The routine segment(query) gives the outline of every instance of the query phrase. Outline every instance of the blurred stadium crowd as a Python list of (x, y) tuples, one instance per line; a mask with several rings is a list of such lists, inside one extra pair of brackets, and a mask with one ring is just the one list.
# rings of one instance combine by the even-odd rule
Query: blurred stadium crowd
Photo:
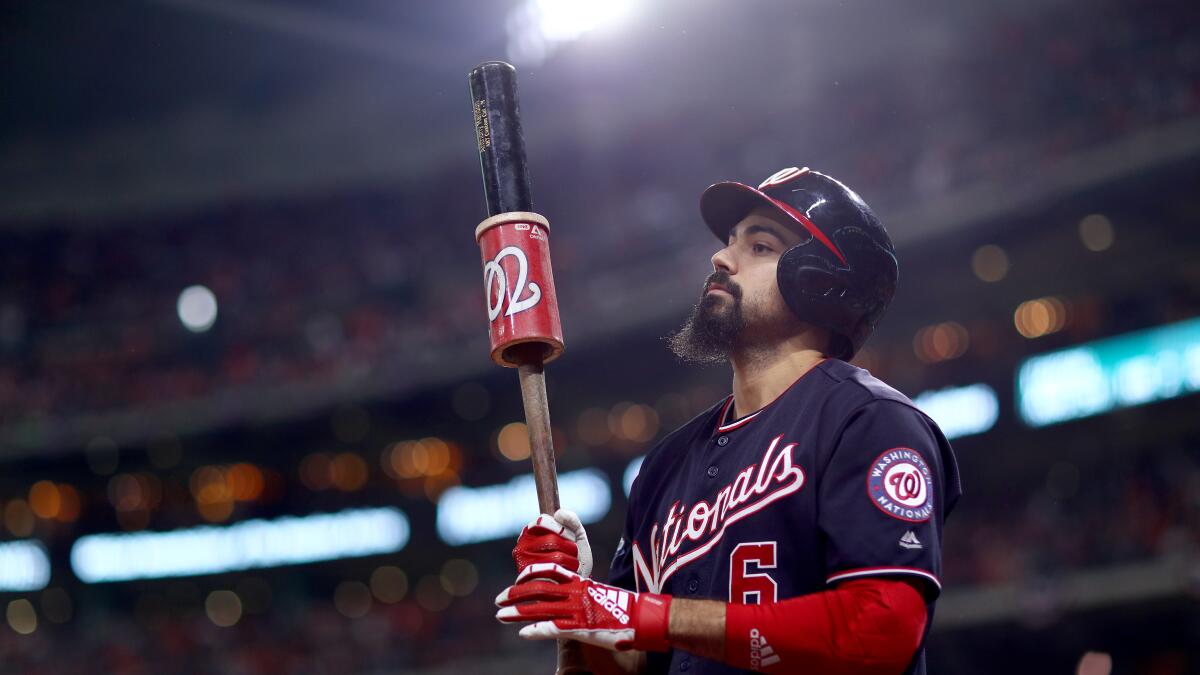
[[(400, 190), (360, 186), (331, 193), (221, 204), (198, 210), (85, 224), (55, 220), (0, 229), (0, 440), (21, 463), (0, 478), (0, 540), (38, 538), (56, 565), (47, 590), (7, 594), (0, 657), (4, 672), (245, 673), (507, 672), (522, 658), (547, 665), (548, 650), (523, 644), (494, 623), (491, 598), (510, 579), (507, 540), (455, 548), (439, 541), (433, 525), (437, 500), (451, 485), (498, 483), (526, 470), (511, 376), (486, 364), (482, 301), (471, 231), (482, 210), (474, 176), (450, 172)], [(1162, 0), (1132, 4), (1105, 0), (1082, 9), (1069, 3), (988, 28), (989, 43), (916, 73), (861, 73), (763, 110), (714, 107), (723, 138), (663, 148), (680, 117), (649, 123), (621, 148), (554, 148), (539, 187), (567, 174), (587, 190), (535, 193), (553, 228), (552, 250), (569, 345), (588, 357), (556, 363), (549, 374), (562, 470), (595, 465), (613, 485), (613, 514), (590, 526), (598, 561), (606, 561), (619, 534), (623, 471), (656, 438), (725, 395), (725, 373), (669, 366), (657, 339), (696, 296), (712, 245), (689, 195), (666, 187), (732, 178), (748, 181), (802, 160), (846, 179), (883, 213), (923, 214), (923, 205), (997, 185), (1024, 189), (1069, 163), (1085, 163), (1120, 140), (1200, 123), (1200, 43), (1192, 38), (1196, 8)], [(1158, 173), (1170, 185), (1137, 223), (1122, 198), (1147, 191), (1145, 182), (1117, 188), (1098, 182), (1062, 201), (1084, 203), (1069, 216), (1111, 211), (1125, 262), (1099, 264), (1062, 253), (1068, 246), (1097, 253), (1113, 244), (1065, 242), (1043, 222), (1068, 217), (1045, 210), (998, 212), (980, 231), (918, 251), (901, 243), (903, 297), (860, 362), (911, 395), (971, 378), (990, 381), (1011, 402), (1012, 369), (1023, 354), (1200, 315), (1194, 233), (1200, 210), (1193, 160)], [(1006, 589), (1027, 600), (1021, 611), (979, 621), (1017, 626), (1036, 639), (1055, 625), (1060, 582), (1082, 571), (1166, 561), (1195, 569), (1200, 556), (1200, 439), (1190, 401), (1107, 415), (1037, 437), (1006, 411), (993, 431), (956, 440), (969, 498), (948, 523), (946, 589)], [(88, 585), (73, 578), (66, 563), (73, 540), (90, 532), (156, 530), (397, 503), (414, 523), (411, 543), (397, 556), (186, 579)], [(983, 284), (1023, 261), (1051, 277), (1064, 268), (1095, 285), (1046, 289), (1017, 279), (997, 321), (952, 323), (971, 343), (923, 345), (952, 315), (991, 309), (949, 264), (945, 251)], [(1120, 672), (1173, 675), (1200, 669), (1194, 650), (1132, 639)], [(1030, 334), (1010, 324), (1017, 301), (1058, 292), (1073, 313), (1070, 323)], [(206, 332), (186, 329), (175, 311), (181, 290), (199, 283), (218, 299), (217, 320)], [(1014, 233), (998, 275), (978, 253), (1006, 227)], [(931, 651), (932, 672), (956, 672), (953, 649)], [(1071, 641), (1044, 647), (1050, 661), (1076, 658)], [(97, 431), (117, 418), (138, 422), (111, 436)], [(209, 421), (196, 428), (172, 428), (179, 415)], [(1170, 619), (1147, 623), (1169, 634)]]

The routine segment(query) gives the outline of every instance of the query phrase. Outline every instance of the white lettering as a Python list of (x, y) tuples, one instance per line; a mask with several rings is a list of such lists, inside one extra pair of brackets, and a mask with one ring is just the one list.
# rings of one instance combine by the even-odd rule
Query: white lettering
[[(528, 282), (529, 295), (524, 299), (519, 299), (525, 289), (528, 278), (529, 264), (524, 251), (514, 246), (509, 246), (500, 250), (495, 257), (484, 265), (485, 297), (487, 305), (489, 321), (495, 321), (507, 299), (508, 307), (504, 316), (509, 316), (529, 309), (537, 304), (542, 296), (540, 286), (535, 282)], [(506, 274), (500, 262), (505, 257), (513, 257), (517, 262), (517, 278), (514, 288), (510, 291)], [(493, 285), (495, 285), (495, 292), (493, 295)]]
[[(773, 439), (760, 462), (746, 467), (729, 483), (719, 490), (711, 506), (705, 501), (699, 501), (689, 510), (676, 501), (669, 508), (660, 531), (657, 521), (651, 528), (649, 547), (652, 559), (647, 563), (636, 543), (632, 548), (639, 588), (654, 593), (661, 592), (664, 584), (677, 570), (704, 555), (722, 538), (727, 527), (736, 521), (754, 514), (774, 502), (801, 489), (805, 480), (804, 470), (793, 462), (794, 443), (783, 445), (781, 435)], [(696, 546), (677, 556), (686, 542), (697, 542)]]

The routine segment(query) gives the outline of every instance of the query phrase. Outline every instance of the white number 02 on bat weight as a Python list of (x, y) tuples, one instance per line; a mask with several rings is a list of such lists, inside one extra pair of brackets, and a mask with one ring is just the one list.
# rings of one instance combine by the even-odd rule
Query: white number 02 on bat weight
[[(494, 321), (499, 315), (507, 299), (508, 308), (504, 314), (510, 316), (534, 307), (542, 298), (540, 286), (535, 282), (528, 282), (529, 296), (523, 299), (519, 299), (525, 289), (528, 278), (529, 264), (525, 254), (519, 247), (509, 246), (500, 250), (496, 257), (484, 264), (484, 281), (489, 321)], [(518, 265), (516, 282), (511, 292), (509, 292), (506, 273), (499, 262), (506, 257), (514, 258)]]

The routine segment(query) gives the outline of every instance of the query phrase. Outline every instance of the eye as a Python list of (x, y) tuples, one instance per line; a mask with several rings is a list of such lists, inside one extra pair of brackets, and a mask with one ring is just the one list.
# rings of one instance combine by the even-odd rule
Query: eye
[(761, 242), (757, 242), (752, 245), (752, 251), (756, 254), (765, 254), (774, 252), (773, 248), (766, 244)]

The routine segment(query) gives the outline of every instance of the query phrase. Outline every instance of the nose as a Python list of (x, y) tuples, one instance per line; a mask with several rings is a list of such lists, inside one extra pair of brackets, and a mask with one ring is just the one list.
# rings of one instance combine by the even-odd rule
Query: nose
[(714, 271), (724, 271), (732, 275), (735, 272), (733, 258), (729, 251), (729, 247), (727, 246), (715, 252), (711, 258), (711, 261), (713, 265)]

